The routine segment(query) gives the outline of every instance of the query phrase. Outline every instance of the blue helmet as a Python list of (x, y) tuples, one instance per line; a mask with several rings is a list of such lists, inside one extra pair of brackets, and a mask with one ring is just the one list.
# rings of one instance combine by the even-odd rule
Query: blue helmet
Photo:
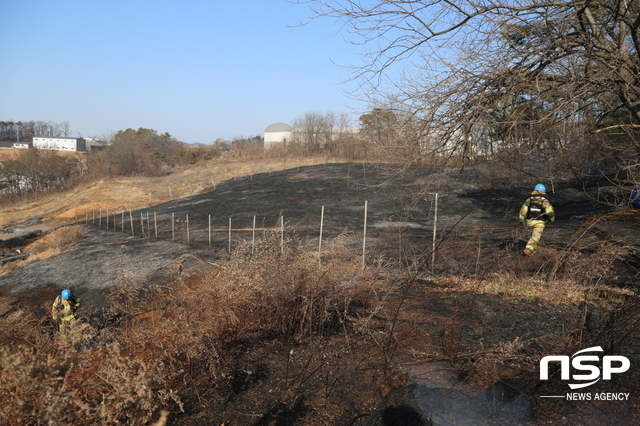
[(66, 289), (62, 291), (61, 294), (62, 299), (67, 300), (71, 299), (72, 295), (72, 294), (71, 290)]
[(546, 193), (546, 189), (545, 185), (540, 183), (535, 186), (534, 190), (537, 191), (544, 193)]

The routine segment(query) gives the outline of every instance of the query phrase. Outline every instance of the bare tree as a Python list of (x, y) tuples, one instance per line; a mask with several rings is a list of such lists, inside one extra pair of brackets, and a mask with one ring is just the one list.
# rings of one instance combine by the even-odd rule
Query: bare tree
[[(310, 0), (294, 2), (311, 5), (313, 13), (311, 19), (328, 18), (336, 20), (350, 43), (374, 47), (364, 53), (363, 65), (355, 68), (355, 77), (362, 83), (361, 88), (376, 98), (381, 97), (382, 83), (400, 63), (405, 67), (403, 80), (393, 79), (394, 86), (384, 90), (383, 96), (391, 102), (403, 105), (409, 119), (404, 121), (423, 155), (455, 155), (467, 159), (490, 155), (514, 164), (534, 153), (549, 158), (560, 155), (573, 160), (569, 154), (579, 149), (586, 161), (607, 157), (633, 158), (632, 165), (640, 162), (640, 2), (627, 0), (574, 1), (498, 0), (374, 0), (358, 2), (347, 0)], [(538, 170), (525, 170), (531, 175)]]
[(66, 158), (59, 155), (54, 151), (33, 149), (23, 150), (14, 158), (1, 162), (0, 173), (0, 187), (3, 193), (13, 196), (19, 196), (23, 194), (52, 191), (64, 188), (73, 174), (73, 162)]
[(302, 116), (295, 119), (293, 125), (294, 129), (292, 135), (292, 143), (301, 146), (307, 153), (314, 153), (318, 152), (331, 144), (333, 133), (333, 129), (335, 121), (335, 115), (331, 113), (308, 112)]
[(57, 137), (63, 135), (67, 136), (70, 132), (70, 126), (68, 122), (64, 122), (60, 124), (42, 121), (16, 121), (11, 120), (7, 121), (0, 121), (0, 140), (12, 141), (16, 141), (19, 136), (20, 141), (30, 141), (33, 136), (53, 136)]
[(67, 121), (65, 121), (60, 124), (61, 131), (63, 136), (65, 137), (69, 137), (70, 133), (70, 123)]

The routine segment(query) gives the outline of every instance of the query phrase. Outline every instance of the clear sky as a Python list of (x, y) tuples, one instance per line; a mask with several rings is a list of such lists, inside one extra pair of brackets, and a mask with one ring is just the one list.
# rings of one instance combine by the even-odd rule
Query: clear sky
[(343, 83), (350, 78), (350, 71), (336, 65), (350, 65), (358, 62), (356, 47), (345, 42), (329, 21), (318, 21), (302, 27), (291, 28), (312, 14), (308, 6), (291, 4), (281, 0), (0, 0), (0, 49), (2, 61), (0, 68), (0, 120), (69, 122), (72, 136), (105, 136), (119, 130), (143, 127), (169, 133), (179, 140), (189, 143), (210, 143), (217, 138), (228, 139), (261, 135), (267, 126), (278, 121), (290, 122), (308, 112), (352, 113), (352, 124), (357, 125), (357, 117), (366, 111), (366, 106), (345, 95), (355, 87), (355, 83)]

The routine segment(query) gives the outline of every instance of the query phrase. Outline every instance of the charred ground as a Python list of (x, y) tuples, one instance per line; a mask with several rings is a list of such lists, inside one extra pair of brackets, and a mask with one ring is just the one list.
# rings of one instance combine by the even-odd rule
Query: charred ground
[[(61, 288), (71, 287), (86, 300), (83, 317), (95, 330), (126, 329), (137, 316), (136, 327), (158, 327), (154, 313), (161, 316), (183, 302), (173, 294), (171, 299), (140, 296), (131, 312), (110, 311), (112, 289), (132, 282), (143, 294), (145, 285), (160, 287), (179, 281), (186, 286), (199, 284), (220, 265), (243, 262), (234, 251), (251, 250), (253, 217), (258, 225), (258, 237), (279, 235), (282, 216), (288, 247), (301, 255), (318, 246), (321, 209), (325, 206), (323, 239), (340, 240), (346, 256), (357, 260), (361, 256), (364, 206), (367, 201), (367, 273), (358, 279), (386, 282), (384, 302), (368, 293), (350, 304), (342, 317), (321, 330), (310, 329), (313, 338), (257, 327), (221, 340), (216, 384), (201, 364), (186, 356), (181, 381), (169, 384), (181, 397), (183, 411), (168, 403), (171, 424), (367, 424), (371, 425), (418, 424), (573, 424), (633, 424), (637, 419), (637, 372), (610, 386), (632, 393), (633, 399), (624, 403), (580, 405), (541, 400), (539, 396), (566, 386), (558, 380), (541, 384), (536, 375), (539, 357), (557, 352), (570, 354), (584, 347), (599, 345), (637, 361), (640, 354), (635, 345), (639, 317), (635, 297), (638, 281), (638, 215), (632, 210), (612, 208), (594, 201), (595, 194), (565, 183), (549, 195), (559, 219), (545, 231), (540, 252), (530, 259), (519, 256), (527, 235), (515, 216), (531, 185), (498, 189), (476, 175), (423, 167), (404, 174), (378, 166), (355, 164), (330, 164), (248, 176), (230, 180), (189, 197), (129, 213), (122, 233), (122, 214), (108, 220), (78, 221), (85, 239), (70, 245), (55, 256), (30, 263), (0, 277), (3, 306), (0, 315), (9, 316), (19, 308), (30, 311), (46, 325), (47, 306)], [(438, 195), (438, 224), (436, 264), (430, 262), (436, 191)], [(157, 222), (158, 239), (147, 221), (147, 238), (140, 237), (148, 212)], [(231, 256), (228, 252), (228, 218), (232, 218)], [(134, 218), (134, 236), (130, 236), (129, 219)], [(208, 234), (210, 216), (212, 221), (212, 244)]]

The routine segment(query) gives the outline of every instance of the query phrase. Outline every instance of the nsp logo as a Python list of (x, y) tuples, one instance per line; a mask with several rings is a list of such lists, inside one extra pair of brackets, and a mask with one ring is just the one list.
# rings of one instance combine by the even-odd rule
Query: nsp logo
[[(612, 373), (623, 373), (629, 370), (630, 366), (630, 361), (625, 356), (607, 355), (603, 356), (601, 362), (601, 368), (597, 365), (592, 364), (600, 362), (600, 355), (578, 355), (587, 352), (603, 352), (602, 347), (598, 346), (584, 349), (574, 353), (571, 357), (555, 355), (543, 357), (540, 361), (540, 380), (548, 380), (549, 374), (549, 363), (559, 361), (561, 370), (561, 380), (590, 381), (587, 383), (569, 383), (570, 389), (578, 389), (587, 387), (593, 385), (601, 379), (606, 380), (611, 380)], [(591, 372), (588, 374), (573, 374), (570, 379), (570, 366), (582, 372)]]

